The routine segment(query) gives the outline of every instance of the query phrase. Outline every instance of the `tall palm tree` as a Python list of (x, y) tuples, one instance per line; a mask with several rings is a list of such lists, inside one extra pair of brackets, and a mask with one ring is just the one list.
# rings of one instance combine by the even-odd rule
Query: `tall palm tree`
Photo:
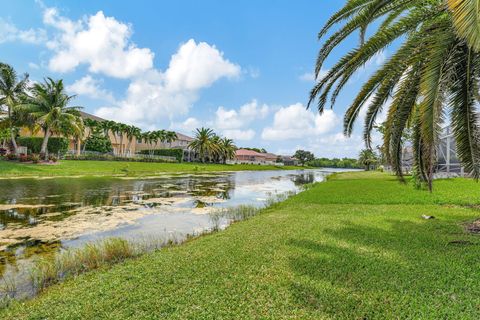
[(172, 142), (176, 141), (178, 139), (177, 134), (176, 132), (172, 131), (167, 131), (165, 137), (165, 142), (169, 143), (169, 148), (173, 147), (172, 146)]
[(212, 140), (216, 136), (213, 130), (209, 128), (201, 128), (196, 130), (194, 139), (189, 145), (190, 148), (198, 153), (202, 162), (205, 164), (206, 158), (214, 154), (217, 148)]
[(141, 129), (135, 126), (131, 125), (128, 125), (125, 130), (125, 134), (128, 140), (127, 149), (130, 154), (131, 152), (131, 147), (133, 139), (135, 138), (139, 139), (141, 135)]
[(226, 164), (226, 161), (229, 160), (233, 159), (235, 156), (235, 152), (237, 148), (232, 139), (229, 139), (225, 137), (220, 140), (220, 148), (221, 156), (223, 164)]
[(61, 134), (67, 131), (74, 132), (78, 132), (82, 130), (80, 124), (84, 122), (78, 120), (80, 116), (78, 111), (81, 107), (69, 107), (68, 105), (75, 96), (70, 96), (65, 93), (65, 89), (63, 84), (63, 80), (56, 81), (48, 77), (43, 83), (38, 83), (34, 84), (31, 90), (32, 96), (27, 98), (25, 102), (19, 106), (22, 112), (30, 114), (35, 121), (37, 127), (43, 131), (44, 135), (41, 147), (41, 153), (47, 155), (48, 140), (52, 134)]
[(4, 63), (0, 63), (0, 106), (6, 106), (8, 116), (7, 120), (10, 133), (10, 137), (15, 153), (18, 153), (18, 148), (16, 143), (14, 125), (14, 112), (16, 111), (16, 107), (20, 102), (21, 97), (24, 95), (28, 87), (28, 74), (24, 74), (22, 78), (19, 78), (14, 68), (9, 65)]
[(128, 127), (128, 125), (122, 123), (118, 123), (117, 126), (116, 125), (118, 131), (117, 132), (120, 136), (120, 152), (121, 154), (125, 154), (126, 152), (126, 148), (123, 147), (123, 143), (124, 137), (126, 134)]
[[(370, 134), (378, 115), (390, 100), (384, 137), (384, 148), (387, 152), (387, 159), (402, 181), (402, 133), (410, 126), (413, 131), (413, 142), (416, 176), (427, 182), (431, 191), (435, 158), (435, 148), (438, 143), (441, 126), (444, 122), (446, 112), (449, 112), (460, 158), (466, 169), (476, 178), (480, 178), (480, 133), (475, 106), (479, 99), (480, 73), (480, 45), (478, 0), (351, 0), (329, 19), (319, 34), (320, 39), (334, 27), (339, 26), (324, 43), (318, 54), (315, 70), (318, 81), (311, 92), (309, 106), (316, 99), (319, 112), (323, 112), (329, 97), (332, 105), (349, 79), (369, 61), (392, 43), (400, 43), (399, 47), (371, 77), (366, 81), (346, 113), (344, 120), (344, 132), (349, 137), (362, 106), (367, 108), (364, 127), (364, 136), (367, 146), (370, 147)], [(341, 58), (323, 77), (319, 76), (325, 61), (331, 54), (332, 50), (354, 32), (360, 33), (360, 44)], [(375, 23), (376, 30), (370, 38), (365, 37), (367, 27)]]

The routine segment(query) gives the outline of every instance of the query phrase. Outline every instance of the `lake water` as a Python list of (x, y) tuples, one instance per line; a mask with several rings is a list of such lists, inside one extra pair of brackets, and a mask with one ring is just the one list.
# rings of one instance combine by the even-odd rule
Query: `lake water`
[(111, 236), (131, 238), (176, 234), (183, 235), (200, 233), (212, 228), (213, 224), (211, 213), (216, 210), (242, 205), (263, 206), (269, 197), (282, 193), (299, 191), (305, 184), (322, 181), (332, 170), (298, 170), (296, 171), (254, 171), (193, 174), (177, 174), (148, 178), (102, 178), (96, 177), (80, 178), (30, 179), (0, 179), (0, 276), (15, 274), (25, 263), (38, 256), (52, 255), (64, 248), (81, 245), (86, 242)]

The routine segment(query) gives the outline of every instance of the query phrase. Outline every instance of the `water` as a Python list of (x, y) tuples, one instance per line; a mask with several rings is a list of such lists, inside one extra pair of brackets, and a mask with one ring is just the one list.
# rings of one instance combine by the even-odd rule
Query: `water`
[(223, 173), (165, 175), (161, 177), (149, 178), (97, 178), (14, 179), (0, 180), (0, 276), (13, 275), (34, 257), (53, 255), (64, 248), (79, 246), (89, 241), (112, 236), (128, 238), (158, 236), (164, 234), (178, 233), (183, 235), (199, 233), (212, 228), (213, 222), (209, 214), (215, 210), (242, 205), (262, 206), (269, 197), (276, 194), (300, 190), (303, 184), (323, 181), (329, 172), (318, 170), (300, 170), (296, 171), (258, 171)]

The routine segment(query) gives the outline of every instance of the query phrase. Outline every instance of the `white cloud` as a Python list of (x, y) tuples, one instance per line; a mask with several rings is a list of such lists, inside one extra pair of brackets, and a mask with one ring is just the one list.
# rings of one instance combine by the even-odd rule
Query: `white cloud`
[(263, 140), (285, 140), (305, 138), (314, 135), (321, 135), (330, 132), (339, 122), (338, 116), (331, 110), (327, 110), (322, 114), (315, 114), (311, 111), (308, 110), (300, 103), (280, 108), (275, 114), (272, 126), (264, 128), (262, 135)]
[(107, 17), (100, 11), (84, 20), (73, 21), (61, 16), (55, 8), (45, 8), (43, 19), (45, 24), (54, 28), (60, 32), (55, 38), (47, 43), (47, 47), (55, 52), (54, 56), (49, 60), (49, 67), (52, 71), (61, 72), (73, 71), (78, 65), (87, 64), (91, 73), (102, 73), (109, 76), (119, 78), (128, 78), (142, 73), (152, 68), (154, 55), (149, 48), (138, 48), (130, 39), (132, 32), (131, 26), (118, 21), (112, 17)]
[(252, 129), (243, 130), (239, 129), (230, 129), (228, 130), (223, 130), (222, 132), (225, 137), (236, 140), (244, 141), (248, 141), (252, 140), (255, 136), (256, 132)]
[(22, 30), (18, 29), (15, 25), (7, 21), (0, 19), (0, 43), (19, 41), (24, 43), (35, 44), (39, 44), (46, 41), (47, 37), (46, 31), (42, 29), (34, 29)]
[(177, 130), (185, 132), (191, 132), (195, 130), (196, 128), (200, 128), (201, 126), (201, 122), (197, 119), (193, 117), (188, 117), (185, 121), (181, 122), (173, 122), (170, 127), (171, 130)]
[[(301, 81), (310, 82), (314, 82), (315, 80), (315, 74), (312, 72), (305, 72), (305, 73), (299, 76), (299, 78)], [(328, 74), (329, 70), (321, 69), (320, 74), (319, 72), (318, 78), (320, 79), (324, 77)]]
[(78, 95), (85, 95), (92, 98), (105, 100), (110, 102), (114, 102), (114, 98), (111, 92), (101, 88), (102, 81), (95, 79), (89, 75), (87, 75), (73, 83), (72, 85), (66, 87), (67, 91), (71, 92)]
[(225, 107), (221, 106), (217, 109), (216, 114), (215, 123), (215, 127), (221, 130), (236, 129), (243, 129), (247, 126), (253, 121), (262, 119), (266, 117), (269, 112), (269, 108), (266, 104), (259, 105), (257, 100), (254, 99), (250, 102), (241, 106), (239, 110), (231, 109), (226, 109)]
[(29, 61), (28, 66), (30, 69), (35, 69), (35, 70), (40, 68), (41, 67), (37, 64), (32, 62), (30, 62)]
[(239, 76), (241, 70), (239, 66), (232, 63), (223, 57), (223, 53), (218, 50), (214, 45), (212, 46), (207, 43), (203, 42), (196, 43), (192, 38), (188, 41), (181, 45), (177, 53), (173, 55), (170, 61), (169, 67), (165, 73), (165, 77), (166, 87), (170, 90), (175, 91), (184, 90), (195, 91), (209, 86), (222, 77), (233, 78)]
[(223, 58), (223, 53), (216, 48), (204, 42), (197, 43), (192, 39), (181, 45), (177, 53), (172, 56), (168, 69), (163, 73), (155, 69), (150, 70), (132, 81), (127, 90), (126, 98), (116, 106), (101, 108), (95, 113), (99, 116), (130, 123), (135, 123), (139, 125), (150, 125), (166, 119), (171, 119), (178, 115), (186, 115), (190, 108), (197, 99), (201, 89), (208, 87), (221, 78), (232, 78), (238, 76), (241, 70), (239, 66)]

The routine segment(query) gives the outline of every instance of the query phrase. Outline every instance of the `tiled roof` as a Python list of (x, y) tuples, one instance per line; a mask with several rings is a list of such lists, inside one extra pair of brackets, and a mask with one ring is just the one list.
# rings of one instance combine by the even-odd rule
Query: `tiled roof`
[(89, 119), (99, 121), (99, 122), (106, 121), (106, 120), (97, 116), (81, 111), (79, 111), (82, 118), (85, 119)]
[(193, 138), (186, 135), (182, 134), (178, 132), (176, 132), (178, 140), (184, 140), (190, 142), (194, 140)]
[(237, 150), (236, 151), (236, 155), (239, 156), (250, 156), (261, 157), (265, 157), (265, 154), (259, 153), (251, 150), (243, 149), (239, 149)]

